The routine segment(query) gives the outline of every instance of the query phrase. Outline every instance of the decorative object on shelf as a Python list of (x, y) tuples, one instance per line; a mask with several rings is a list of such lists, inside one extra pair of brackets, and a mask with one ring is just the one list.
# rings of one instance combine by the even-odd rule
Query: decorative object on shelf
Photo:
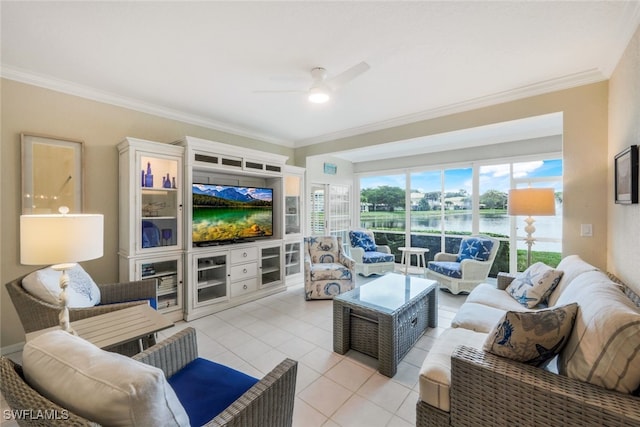
[(324, 163), (324, 174), (335, 175), (336, 175), (337, 171), (337, 165), (332, 163)]
[(172, 234), (172, 230), (170, 229), (162, 229), (161, 234), (162, 232), (163, 245), (166, 246), (170, 245), (171, 244)]
[(509, 190), (508, 203), (508, 214), (513, 216), (526, 215), (525, 223), (527, 224), (524, 230), (528, 233), (525, 239), (528, 248), (527, 253), (527, 267), (531, 266), (531, 248), (535, 241), (532, 236), (535, 231), (534, 220), (532, 216), (555, 216), (555, 194), (553, 188), (526, 188), (524, 189), (513, 189)]
[(83, 204), (83, 141), (23, 133), (21, 137), (22, 153), (22, 214), (49, 214), (57, 212), (58, 207), (63, 205), (69, 207), (70, 211), (75, 213), (82, 212)]
[(164, 202), (150, 202), (152, 203), (147, 203), (142, 206), (142, 212), (143, 216), (148, 217), (155, 217), (159, 216), (159, 211), (166, 207), (166, 203)]
[(145, 177), (145, 187), (149, 187), (152, 188), (153, 186), (153, 176), (150, 163), (149, 161), (147, 164), (147, 169)]
[(634, 204), (638, 203), (638, 176), (639, 164), (638, 145), (632, 145), (616, 155), (614, 160), (615, 164), (615, 203), (620, 204)]
[(171, 188), (171, 181), (169, 173), (167, 173), (165, 178), (163, 175), (163, 188)]
[(20, 255), (21, 263), (25, 265), (33, 265), (54, 264), (52, 268), (61, 272), (60, 283), (61, 292), (60, 296), (61, 312), (59, 317), (61, 328), (67, 332), (74, 333), (70, 326), (67, 294), (66, 290), (70, 282), (67, 271), (78, 262), (99, 258), (103, 256), (103, 214), (68, 214), (68, 208), (60, 207), (60, 214), (38, 215), (21, 215), (20, 220)]
[(172, 183), (171, 188), (175, 189), (177, 188), (176, 184), (176, 180), (175, 177), (176, 176), (172, 177)]

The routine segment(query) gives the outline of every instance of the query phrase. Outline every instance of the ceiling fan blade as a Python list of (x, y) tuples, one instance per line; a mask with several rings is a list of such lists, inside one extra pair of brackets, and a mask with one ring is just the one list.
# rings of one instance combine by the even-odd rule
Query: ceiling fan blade
[(251, 92), (254, 93), (259, 93), (257, 94), (263, 93), (261, 94), (268, 93), (305, 93), (308, 91), (300, 90), (255, 90)]
[(326, 80), (325, 83), (332, 87), (334, 90), (341, 86), (345, 85), (347, 83), (360, 75), (370, 69), (370, 66), (365, 62), (360, 62), (360, 63), (335, 76), (331, 78)]

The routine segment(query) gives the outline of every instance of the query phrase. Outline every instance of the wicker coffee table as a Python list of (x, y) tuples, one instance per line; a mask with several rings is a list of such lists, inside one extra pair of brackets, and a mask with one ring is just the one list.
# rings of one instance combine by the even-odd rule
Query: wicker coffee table
[(437, 281), (393, 273), (389, 273), (353, 290), (334, 297), (333, 302), (333, 343), (334, 351), (344, 355), (350, 348), (379, 359), (379, 372), (389, 377), (394, 376), (397, 371), (397, 365), (423, 333), (426, 327), (437, 327)]

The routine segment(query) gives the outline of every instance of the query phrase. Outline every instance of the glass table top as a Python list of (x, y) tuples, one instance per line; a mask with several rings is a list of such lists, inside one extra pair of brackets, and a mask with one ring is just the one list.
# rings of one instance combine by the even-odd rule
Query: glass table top
[(392, 313), (423, 292), (436, 284), (435, 281), (422, 278), (393, 273), (389, 273), (355, 289), (334, 297), (334, 299), (345, 301), (365, 307), (374, 309), (386, 313)]

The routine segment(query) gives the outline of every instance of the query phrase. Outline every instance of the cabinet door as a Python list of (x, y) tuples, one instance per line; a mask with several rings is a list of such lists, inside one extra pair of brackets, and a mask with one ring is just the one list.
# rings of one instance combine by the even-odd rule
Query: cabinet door
[(263, 287), (273, 286), (282, 282), (282, 246), (280, 245), (265, 247), (260, 248), (260, 286)]
[(301, 195), (302, 177), (295, 175), (289, 175), (284, 177), (285, 195), (285, 210), (284, 214), (285, 220), (285, 235), (289, 236), (301, 233)]
[(302, 272), (301, 249), (301, 244), (299, 241), (294, 243), (285, 243), (285, 274), (287, 277), (292, 276), (298, 274)]
[(181, 248), (181, 219), (182, 213), (181, 162), (179, 158), (167, 156), (154, 156), (140, 152), (138, 156), (139, 190), (137, 220), (136, 226), (138, 238), (136, 248), (139, 253), (157, 252)]
[(193, 268), (196, 273), (195, 278), (195, 286), (193, 286), (194, 298), (194, 304), (196, 307), (201, 305), (228, 298), (229, 257), (227, 252), (212, 255), (205, 255), (193, 257)]
[(170, 312), (182, 309), (182, 258), (180, 254), (173, 256), (161, 257), (136, 260), (136, 279), (157, 279), (157, 307), (160, 312)]

